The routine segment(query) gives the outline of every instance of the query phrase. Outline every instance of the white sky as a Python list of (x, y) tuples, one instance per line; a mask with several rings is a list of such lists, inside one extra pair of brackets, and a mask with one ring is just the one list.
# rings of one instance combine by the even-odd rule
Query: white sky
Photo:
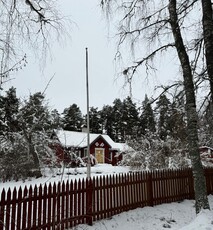
[[(71, 36), (71, 40), (67, 39), (65, 44), (59, 44), (55, 43), (52, 47), (52, 62), (49, 58), (43, 73), (39, 66), (39, 59), (35, 60), (34, 54), (27, 53), (29, 63), (27, 67), (17, 73), (15, 79), (4, 85), (4, 89), (13, 86), (17, 88), (17, 95), (20, 97), (28, 97), (30, 93), (34, 93), (39, 91), (43, 92), (50, 78), (55, 75), (46, 92), (46, 97), (49, 101), (51, 108), (56, 108), (60, 113), (75, 102), (79, 107), (84, 115), (86, 111), (85, 54), (85, 48), (88, 47), (89, 51), (89, 79), (90, 105), (101, 109), (103, 105), (111, 105), (115, 98), (119, 98), (122, 100), (129, 95), (128, 87), (123, 88), (124, 81), (121, 75), (119, 78), (113, 61), (116, 50), (116, 39), (113, 39), (115, 32), (112, 27), (108, 28), (107, 22), (99, 6), (100, 0), (59, 0), (62, 6), (63, 14), (71, 16), (71, 20), (75, 22), (70, 32)], [(146, 80), (141, 80), (137, 76), (133, 84), (133, 100), (137, 103), (143, 100), (146, 92), (150, 96), (154, 85), (159, 84), (164, 77), (169, 74), (166, 67), (160, 77), (154, 77), (148, 84)], [(168, 67), (168, 62), (163, 65)]]

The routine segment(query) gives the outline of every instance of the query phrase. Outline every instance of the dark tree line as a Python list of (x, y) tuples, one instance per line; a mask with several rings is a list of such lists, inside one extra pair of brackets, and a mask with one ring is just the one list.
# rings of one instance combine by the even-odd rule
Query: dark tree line
[[(112, 105), (105, 105), (100, 109), (93, 107), (90, 108), (90, 133), (102, 133), (107, 134), (116, 142), (124, 142), (133, 139), (137, 139), (147, 135), (154, 134), (163, 141), (166, 141), (170, 138), (186, 143), (187, 135), (187, 129), (186, 114), (184, 105), (184, 101), (179, 100), (176, 98), (169, 99), (165, 93), (158, 98), (155, 104), (146, 95), (144, 100), (141, 104), (141, 106), (135, 104), (129, 96), (125, 100), (115, 99)], [(64, 111), (61, 115), (61, 126), (66, 130), (82, 132), (82, 127), (86, 126), (86, 115), (83, 115), (80, 109), (76, 104), (73, 104), (69, 107), (64, 109)], [(199, 131), (200, 145), (204, 145), (213, 146), (212, 136), (213, 124), (211, 117), (210, 107), (206, 106), (198, 115), (199, 119)]]

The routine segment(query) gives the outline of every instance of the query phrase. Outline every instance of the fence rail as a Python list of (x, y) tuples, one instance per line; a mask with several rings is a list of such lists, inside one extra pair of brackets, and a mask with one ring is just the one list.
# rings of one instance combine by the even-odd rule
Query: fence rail
[[(177, 170), (168, 170), (145, 172), (138, 172), (126, 174), (119, 174), (99, 177), (95, 177), (91, 179), (76, 180), (57, 184), (31, 187), (22, 189), (22, 188), (7, 191), (3, 190), (1, 195), (0, 206), (0, 230), (41, 229), (66, 229), (80, 224), (87, 223), (91, 225), (93, 221), (107, 218), (125, 211), (137, 208), (137, 207), (152, 206), (159, 204), (180, 201), (186, 199), (194, 199), (193, 179), (191, 169), (181, 169)], [(205, 170), (207, 190), (208, 194), (213, 193), (213, 168), (209, 168)]]

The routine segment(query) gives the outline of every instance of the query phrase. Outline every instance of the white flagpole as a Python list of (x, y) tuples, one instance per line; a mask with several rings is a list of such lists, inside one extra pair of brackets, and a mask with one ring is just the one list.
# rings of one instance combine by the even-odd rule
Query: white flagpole
[(90, 150), (90, 133), (89, 116), (89, 89), (88, 72), (88, 48), (86, 48), (86, 84), (87, 100), (87, 159), (88, 157), (87, 166), (87, 178), (89, 179), (91, 176), (91, 167)]

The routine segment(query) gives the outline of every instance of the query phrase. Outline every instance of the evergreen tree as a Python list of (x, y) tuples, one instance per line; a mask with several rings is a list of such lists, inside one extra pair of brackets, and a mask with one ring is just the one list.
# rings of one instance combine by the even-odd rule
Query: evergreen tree
[(57, 109), (52, 109), (54, 110), (50, 111), (52, 120), (56, 129), (59, 128), (63, 127), (62, 126), (62, 120), (59, 113)]
[(108, 135), (113, 139), (114, 139), (113, 126), (113, 107), (108, 105), (104, 105), (101, 111), (100, 112), (100, 119), (102, 127), (102, 133), (106, 133)]
[[(5, 94), (5, 96), (0, 96), (0, 178), (4, 181), (11, 179), (19, 180), (18, 179), (22, 173), (23, 175), (27, 169), (27, 164), (26, 159), (22, 151), (24, 146), (22, 144), (21, 138), (17, 133), (19, 129), (18, 126), (18, 121), (17, 116), (20, 103), (18, 98), (16, 96), (16, 89), (12, 87)], [(23, 148), (18, 148), (22, 146)]]
[(122, 101), (119, 99), (115, 99), (113, 103), (113, 131), (114, 141), (118, 142), (122, 142), (124, 141), (123, 126), (124, 125), (123, 118), (124, 109)]
[(52, 151), (49, 147), (49, 140), (53, 130), (58, 127), (58, 120), (52, 115), (44, 101), (45, 98), (44, 95), (39, 92), (29, 96), (31, 97), (25, 101), (19, 112), (18, 117), (20, 132), (23, 138), (23, 142), (27, 145), (27, 153), (28, 158), (32, 160), (35, 171), (35, 174), (38, 178), (41, 174), (40, 170), (43, 163), (44, 165), (46, 160), (50, 161), (50, 160), (54, 161), (54, 155)]
[(156, 132), (156, 124), (155, 120), (154, 113), (149, 100), (146, 94), (145, 96), (145, 100), (143, 101), (142, 110), (141, 117), (140, 115), (139, 122), (139, 129), (138, 131), (139, 135), (144, 135), (149, 132), (153, 133)]
[(0, 113), (4, 115), (4, 122), (6, 128), (0, 136), (0, 152), (1, 156), (0, 162), (1, 166), (0, 175), (4, 180), (11, 179), (18, 179), (22, 177), (34, 176), (38, 177), (42, 175), (40, 170), (42, 165), (46, 161), (48, 156), (48, 161), (54, 160), (54, 155), (52, 151), (49, 147), (49, 138), (53, 129), (57, 128), (58, 124), (56, 117), (48, 110), (48, 106), (44, 104), (44, 97), (40, 92), (30, 96), (29, 100), (25, 100), (22, 105), (18, 105), (19, 99), (18, 101), (15, 95), (15, 91), (12, 87), (3, 99), (1, 96), (1, 105), (5, 105), (0, 109), (6, 113)]
[(6, 131), (8, 132), (6, 133), (16, 131), (17, 129), (17, 115), (19, 107), (20, 102), (16, 95), (16, 89), (13, 87), (12, 87), (6, 92), (5, 96), (1, 96), (0, 99), (0, 134), (4, 134), (2, 133)]
[(187, 130), (186, 117), (184, 105), (183, 101), (177, 102), (178, 101), (174, 101), (171, 105), (171, 109), (170, 122), (169, 128), (171, 137), (176, 140), (179, 140), (186, 145), (187, 135)]
[(213, 119), (212, 121), (213, 114), (213, 107), (211, 104), (211, 102), (209, 102), (206, 107), (205, 107), (203, 112), (199, 115), (199, 141), (201, 146), (206, 146), (213, 147)]
[(136, 137), (137, 135), (137, 128), (139, 120), (138, 113), (138, 111), (136, 107), (136, 104), (131, 101), (133, 100), (129, 97), (127, 97), (123, 102), (123, 114), (122, 118), (123, 126), (122, 125), (123, 132), (123, 136), (125, 140), (130, 138), (132, 137)]
[(62, 126), (65, 130), (74, 131), (81, 131), (83, 122), (83, 119), (82, 114), (80, 108), (75, 104), (73, 104), (69, 107), (64, 109), (63, 113), (62, 114), (63, 118), (62, 119)]
[(170, 133), (170, 116), (171, 116), (170, 112), (171, 108), (171, 104), (169, 100), (166, 96), (167, 95), (161, 95), (158, 100), (156, 104), (157, 104), (156, 108), (155, 109), (158, 115), (157, 122), (157, 132), (160, 138), (161, 139), (165, 141), (169, 135)]
[(90, 128), (90, 132), (93, 133), (102, 133), (101, 125), (100, 112), (99, 113), (98, 108), (92, 107), (91, 107), (89, 112)]

